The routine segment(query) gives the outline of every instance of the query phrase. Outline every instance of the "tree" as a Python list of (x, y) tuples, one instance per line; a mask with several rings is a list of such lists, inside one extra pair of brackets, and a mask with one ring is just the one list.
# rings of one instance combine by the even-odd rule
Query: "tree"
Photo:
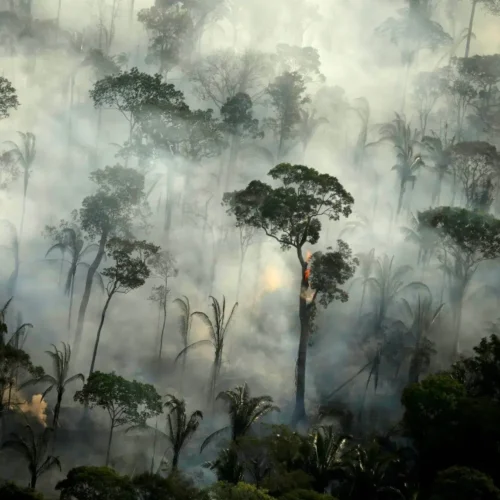
[(139, 382), (135, 380), (129, 381), (114, 373), (103, 373), (95, 370), (89, 377), (82, 390), (75, 393), (74, 400), (91, 408), (100, 407), (106, 410), (110, 419), (110, 426), (105, 465), (107, 466), (109, 462), (113, 433), (115, 428), (127, 425), (143, 426), (148, 419), (161, 413), (161, 398), (152, 385)]
[(396, 214), (398, 217), (403, 206), (403, 201), (406, 190), (407, 184), (411, 183), (413, 187), (416, 180), (416, 173), (423, 164), (420, 154), (415, 154), (414, 150), (419, 141), (419, 134), (415, 129), (413, 132), (404, 117), (396, 113), (395, 119), (390, 123), (384, 124), (380, 129), (380, 133), (381, 137), (378, 142), (386, 141), (392, 143), (397, 157), (397, 163), (391, 168), (398, 173), (399, 181), (399, 194)]
[(276, 54), (271, 57), (273, 63), (278, 74), (282, 74), (286, 72), (295, 72), (302, 76), (305, 82), (309, 82), (315, 80), (324, 83), (326, 79), (320, 70), (321, 64), (320, 57), (317, 49), (313, 47), (294, 46), (282, 43), (276, 45)]
[(22, 132), (18, 132), (21, 138), (22, 144), (21, 146), (11, 141), (7, 142), (14, 147), (7, 154), (14, 158), (14, 160), (20, 164), (23, 171), (23, 197), (22, 212), (19, 233), (19, 237), (21, 238), (23, 232), (27, 192), (31, 173), (31, 169), (35, 159), (36, 153), (36, 139), (35, 135), (29, 132), (24, 133)]
[(164, 406), (168, 409), (167, 420), (167, 434), (168, 440), (172, 449), (172, 471), (177, 471), (179, 459), (182, 450), (191, 438), (197, 431), (203, 416), (201, 411), (196, 410), (188, 417), (186, 410), (186, 404), (184, 400), (179, 399), (172, 395), (168, 395), (168, 399)]
[(180, 471), (173, 471), (166, 477), (162, 477), (157, 474), (153, 474), (143, 473), (132, 478), (132, 484), (136, 493), (134, 498), (140, 497), (143, 500), (170, 500), (174, 499), (193, 500), (208, 500), (208, 495), (204, 490), (200, 490), (195, 486), (193, 481), (184, 476)]
[(500, 221), (491, 216), (470, 211), (464, 208), (446, 207), (440, 207), (418, 213), (419, 227), (423, 230), (435, 229), (441, 247), (446, 253), (446, 261), (442, 252), (438, 257), (444, 269), (452, 281), (450, 288), (450, 303), (454, 316), (454, 329), (455, 333), (454, 350), (454, 357), (459, 351), (460, 330), (462, 309), (465, 293), (476, 270), (481, 262), (500, 257)]
[(33, 382), (40, 383), (48, 383), (49, 385), (41, 395), (43, 400), (51, 391), (55, 389), (57, 396), (53, 417), (52, 428), (56, 431), (58, 427), (60, 410), (63, 398), (67, 385), (77, 380), (85, 381), (83, 374), (79, 373), (70, 377), (68, 375), (71, 357), (71, 349), (68, 344), (62, 343), (64, 349), (60, 350), (53, 344), (53, 351), (46, 351), (52, 360), (53, 368), (53, 375), (46, 374)]
[(473, 210), (488, 212), (493, 201), (493, 193), (494, 189), (493, 182), (494, 178), (497, 177), (500, 170), (500, 156), (495, 147), (486, 142), (460, 142), (450, 148), (450, 153), (451, 161), (455, 170), (457, 179), (462, 185), (466, 208)]
[(429, 116), (439, 99), (443, 94), (445, 89), (442, 72), (420, 72), (415, 79), (415, 85), (413, 95), (413, 100), (417, 107), (420, 126), (420, 136), (425, 138)]
[(189, 339), (191, 328), (192, 316), (189, 299), (185, 296), (181, 298), (177, 298), (172, 302), (178, 305), (181, 311), (181, 314), (179, 318), (179, 332), (182, 340), (183, 350), (184, 352), (182, 356), (182, 368), (181, 379), (182, 381), (185, 373), (186, 362), (187, 356), (187, 349), (189, 345)]
[(149, 35), (149, 39), (148, 54), (146, 58), (146, 62), (159, 64), (159, 72), (165, 79), (169, 71), (174, 67), (178, 65), (181, 60), (182, 53), (186, 40), (186, 36), (190, 34), (193, 28), (193, 24), (190, 14), (184, 7), (179, 4), (175, 5), (162, 5), (157, 2), (157, 4), (147, 9), (142, 9), (138, 14), (138, 20), (143, 24)]
[(348, 301), (348, 294), (339, 287), (353, 276), (358, 261), (352, 258), (348, 245), (339, 239), (337, 251), (316, 252), (309, 261), (303, 253), (303, 248), (305, 244), (315, 245), (320, 238), (321, 224), (320, 218), (324, 216), (331, 220), (338, 220), (341, 215), (348, 217), (354, 200), (335, 177), (320, 173), (309, 167), (284, 163), (276, 166), (268, 174), (273, 180), (281, 182), (282, 186), (274, 188), (260, 181), (253, 181), (243, 190), (225, 194), (224, 201), (229, 213), (235, 216), (237, 226), (251, 226), (259, 229), (278, 242), (283, 250), (295, 248), (301, 269), (299, 301), (300, 336), (297, 362), (296, 395), (294, 419), (297, 423), (305, 419), (305, 385), (307, 350), (311, 328), (311, 318), (316, 306), (316, 300), (325, 307), (334, 300)]
[(131, 226), (135, 211), (144, 199), (144, 176), (133, 169), (116, 165), (112, 167), (107, 166), (104, 170), (99, 170), (92, 172), (89, 178), (98, 185), (96, 193), (84, 198), (79, 214), (79, 221), (81, 229), (86, 233), (90, 240), (98, 240), (98, 249), (95, 257), (88, 270), (85, 284), (85, 288), (80, 305), (75, 336), (75, 352), (78, 349), (83, 331), (84, 320), (91, 293), (94, 277), (103, 259), (108, 241), (111, 237), (130, 234)]
[[(50, 247), (45, 256), (47, 258), (54, 250), (58, 250), (62, 253), (60, 275), (62, 272), (62, 266), (64, 261), (65, 253), (69, 251), (70, 257), (69, 266), (64, 289), (66, 295), (70, 297), (68, 317), (68, 331), (71, 327), (75, 279), (76, 274), (78, 267), (82, 266), (88, 269), (91, 266), (82, 260), (85, 256), (93, 252), (98, 252), (99, 247), (96, 243), (85, 244), (85, 240), (77, 226), (72, 227), (65, 221), (61, 221), (59, 228), (52, 226), (46, 226), (45, 233), (56, 243)], [(97, 270), (94, 276), (103, 291), (104, 285), (101, 274)], [(104, 254), (103, 258), (107, 258)]]
[(96, 82), (90, 94), (96, 108), (104, 107), (117, 110), (125, 117), (129, 124), (129, 136), (127, 140), (131, 141), (134, 132), (143, 115), (153, 112), (162, 112), (166, 109), (176, 108), (187, 109), (182, 92), (176, 90), (174, 85), (163, 82), (161, 74), (151, 75), (140, 72), (137, 68), (133, 68), (129, 71), (123, 71), (118, 74), (109, 75)]
[(210, 295), (213, 317), (212, 321), (206, 313), (198, 311), (193, 312), (191, 316), (198, 317), (208, 327), (210, 340), (201, 340), (193, 343), (182, 349), (176, 357), (176, 361), (185, 356), (188, 351), (195, 347), (208, 344), (212, 346), (214, 350), (214, 356), (209, 383), (209, 388), (207, 396), (209, 405), (213, 405), (214, 401), (216, 387), (222, 364), (222, 360), (226, 336), (238, 303), (235, 303), (226, 320), (226, 300), (224, 296), (222, 302), (222, 307), (218, 300)]
[(297, 132), (296, 127), (301, 122), (301, 113), (302, 107), (310, 101), (309, 97), (304, 95), (306, 88), (303, 77), (298, 72), (285, 72), (274, 80), (267, 88), (266, 92), (270, 99), (270, 104), (275, 113), (274, 117), (266, 119), (265, 123), (273, 132), (278, 143), (276, 157), (278, 161), (282, 160), (286, 153), (285, 146), (286, 142), (296, 137)]
[(29, 488), (35, 489), (38, 478), (45, 473), (56, 467), (61, 471), (61, 465), (58, 458), (47, 454), (48, 448), (52, 435), (53, 430), (50, 428), (45, 428), (41, 434), (37, 436), (30, 425), (25, 425), (25, 434), (11, 434), (11, 437), (2, 444), (2, 449), (11, 449), (22, 455), (28, 465), (30, 476)]
[(159, 349), (158, 358), (160, 362), (163, 348), (163, 344), (167, 315), (167, 302), (170, 291), (168, 284), (169, 278), (177, 276), (178, 272), (175, 260), (169, 251), (162, 251), (157, 253), (156, 253), (149, 258), (147, 263), (153, 271), (152, 277), (162, 280), (162, 284), (154, 287), (150, 299), (158, 303), (161, 312), (163, 316), (162, 326), (160, 332)]
[(11, 109), (17, 109), (19, 105), (19, 102), (17, 97), (16, 90), (12, 85), (10, 81), (4, 77), (0, 77), (0, 119), (8, 118), (10, 113)]
[(429, 500), (467, 500), (473, 498), (479, 500), (500, 500), (500, 491), (489, 476), (477, 470), (466, 467), (456, 466), (440, 472), (437, 477), (432, 488), (432, 495)]
[(471, 40), (476, 8), (479, 3), (483, 4), (487, 10), (494, 14), (500, 11), (500, 3), (496, 0), (471, 0), (472, 5), (468, 30), (465, 52), (465, 58), (469, 57), (470, 48), (470, 44)]
[(60, 496), (61, 500), (69, 500), (74, 498), (77, 500), (98, 500), (102, 499), (117, 500), (134, 500), (138, 497), (127, 476), (121, 476), (112, 469), (107, 467), (83, 466), (70, 469), (66, 478), (58, 482), (55, 489), (61, 492)]
[(214, 497), (220, 500), (273, 500), (264, 490), (259, 489), (253, 485), (243, 482), (239, 482), (236, 484), (232, 484), (220, 481), (213, 485), (210, 490)]
[(376, 261), (375, 256), (375, 249), (373, 248), (368, 252), (355, 254), (359, 262), (359, 268), (360, 276), (356, 278), (352, 282), (361, 280), (362, 286), (362, 293), (358, 313), (358, 317), (360, 319), (363, 308), (366, 291), (368, 285), (368, 281), (372, 274), (373, 269)]
[(417, 262), (417, 266), (421, 266), (422, 274), (426, 269), (433, 256), (436, 251), (439, 242), (434, 231), (429, 229), (424, 229), (420, 227), (417, 218), (411, 213), (409, 220), (409, 225), (400, 228), (406, 242), (412, 243), (418, 247)]
[(231, 440), (233, 444), (237, 445), (239, 440), (247, 434), (252, 426), (257, 420), (274, 411), (279, 411), (278, 407), (274, 405), (272, 397), (266, 396), (251, 397), (247, 383), (234, 389), (220, 392), (216, 398), (226, 403), (231, 424), (213, 433), (206, 438), (201, 446), (201, 451), (217, 437), (229, 430), (231, 431)]
[(90, 368), (89, 377), (93, 372), (102, 329), (109, 304), (114, 295), (118, 293), (125, 294), (144, 285), (145, 282), (150, 275), (150, 269), (147, 263), (152, 257), (158, 253), (159, 247), (145, 241), (130, 240), (114, 237), (109, 240), (107, 247), (107, 251), (114, 261), (114, 265), (103, 270), (102, 275), (109, 279), (106, 288), (107, 298), (102, 312), (95, 343)]

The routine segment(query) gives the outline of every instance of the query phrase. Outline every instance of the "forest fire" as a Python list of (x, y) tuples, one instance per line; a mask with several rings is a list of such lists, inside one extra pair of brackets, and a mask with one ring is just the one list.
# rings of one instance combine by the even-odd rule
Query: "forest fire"
[[(310, 274), (311, 272), (309, 267), (308, 266), (304, 272), (304, 277), (306, 281), (308, 281), (310, 276)], [(312, 253), (308, 250), (306, 253), (305, 261), (308, 265), (312, 257)]]
[(24, 400), (19, 393), (13, 394), (12, 392), (11, 397), (12, 404), (18, 405), (19, 408), (22, 413), (35, 417), (45, 428), (47, 424), (47, 414), (46, 416), (47, 402), (42, 399), (42, 394), (36, 394), (32, 396), (31, 401)]

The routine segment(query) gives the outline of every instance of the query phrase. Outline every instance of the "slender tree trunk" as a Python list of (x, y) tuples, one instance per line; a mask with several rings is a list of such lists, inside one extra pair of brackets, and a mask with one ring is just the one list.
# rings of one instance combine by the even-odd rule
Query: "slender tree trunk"
[(411, 64), (409, 61), (406, 65), (404, 81), (403, 88), (403, 92), (401, 108), (401, 113), (404, 114), (406, 105), (406, 98), (408, 83)]
[(65, 253), (65, 249), (63, 249), (62, 254), (60, 268), (58, 283), (59, 287), (61, 285), (62, 275), (64, 261)]
[(29, 171), (27, 167), (25, 168), (24, 179), (23, 199), (22, 204), (22, 212), (20, 225), (19, 236), (19, 247), (21, 244), (24, 227), (25, 214), (27, 194), (29, 179)]
[(172, 466), (171, 471), (173, 472), (177, 471), (178, 467), (179, 455), (180, 454), (178, 449), (174, 448), (173, 453), (172, 462)]
[(95, 166), (97, 166), (99, 154), (99, 143), (100, 135), (102, 124), (102, 107), (98, 108), (97, 121), (96, 135), (95, 148)]
[(85, 316), (89, 301), (93, 284), (93, 278), (103, 258), (108, 236), (108, 231), (104, 231), (101, 236), (99, 244), (99, 248), (95, 258), (88, 270), (86, 280), (84, 293), (80, 305), (75, 336), (75, 355), (77, 355), (82, 335)]
[(167, 173), (166, 190), (165, 214), (164, 231), (168, 239), (168, 237), (171, 230), (173, 214), (173, 197), (174, 191), (173, 186), (174, 176), (173, 165)]
[(58, 4), (57, 15), (57, 19), (56, 23), (57, 29), (59, 32), (60, 24), (60, 18), (61, 14), (62, 0), (59, 0)]
[(398, 200), (398, 204), (396, 213), (396, 217), (398, 217), (400, 214), (402, 208), (405, 190), (405, 185), (404, 181), (401, 181), (400, 186), (399, 196)]
[(244, 262), (245, 254), (243, 251), (241, 251), (240, 258), (238, 276), (237, 286), (236, 301), (237, 302), (239, 301), (239, 297), (241, 288), (242, 277), (243, 271)]
[(366, 290), (366, 280), (363, 285), (362, 295), (361, 298), (358, 313), (358, 319), (360, 319), (364, 303), (364, 301)]
[(68, 114), (68, 118), (67, 141), (67, 157), (69, 161), (72, 145), (72, 123), (73, 115), (74, 95), (75, 79), (75, 75), (73, 74), (70, 80), (70, 100)]
[(163, 311), (162, 309), (163, 315), (163, 319), (160, 337), (159, 354), (158, 358), (160, 362), (161, 360), (163, 346), (164, 336), (166, 324), (167, 314), (167, 299), (165, 296), (165, 300), (163, 304)]
[(54, 430), (54, 433), (57, 432), (58, 425), (59, 421), (59, 417), (61, 405), (62, 404), (63, 392), (58, 392), (57, 397), (57, 401), (54, 410), (53, 422), (52, 426)]
[(31, 475), (30, 483), (29, 484), (29, 488), (30, 488), (34, 490), (36, 489), (37, 478), (38, 480), (36, 468), (37, 467), (33, 467), (30, 473)]
[(68, 331), (72, 330), (71, 329), (72, 310), (73, 304), (74, 292), (74, 288), (75, 278), (73, 274), (73, 277), (70, 288), (70, 300), (69, 304), (68, 321)]
[(95, 343), (92, 358), (89, 374), (89, 378), (91, 376), (94, 370), (96, 357), (99, 344), (100, 340), (101, 331), (105, 320), (105, 316), (111, 299), (114, 293), (113, 289), (108, 295), (105, 305), (102, 312), (100, 323), (98, 329)]
[(153, 475), (154, 473), (154, 468), (155, 456), (157, 443), (157, 439), (158, 431), (157, 433), (158, 423), (158, 417), (156, 417), (155, 429), (153, 445), (153, 450), (152, 454), (150, 470), (150, 474)]
[(238, 135), (233, 135), (231, 139), (231, 143), (230, 147), (228, 165), (227, 164), (226, 180), (225, 185), (224, 192), (228, 192), (237, 174), (237, 161), (240, 145), (241, 139)]
[(478, 2), (478, 0), (472, 0), (472, 5), (467, 36), (466, 44), (465, 53), (464, 57), (468, 59), (470, 51), (470, 46), (474, 21), (476, 6)]
[(114, 426), (114, 420), (112, 420), (109, 435), (108, 440), (106, 457), (105, 466), (107, 467), (109, 464), (110, 454), (112, 442)]

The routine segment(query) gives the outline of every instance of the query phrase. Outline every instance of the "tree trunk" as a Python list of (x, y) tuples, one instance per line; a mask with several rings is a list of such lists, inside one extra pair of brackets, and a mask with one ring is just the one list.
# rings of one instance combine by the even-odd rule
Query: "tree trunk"
[(61, 285), (62, 275), (64, 261), (65, 253), (65, 249), (63, 249), (62, 254), (60, 268), (58, 283), (59, 287)]
[(358, 314), (358, 319), (360, 319), (364, 303), (364, 301), (366, 290), (366, 281), (363, 285), (362, 295), (359, 307)]
[(167, 315), (167, 297), (165, 297), (165, 300), (163, 306), (163, 320), (161, 332), (160, 337), (159, 356), (158, 358), (160, 362), (161, 360), (162, 352), (164, 336), (166, 323)]
[(110, 453), (113, 435), (114, 425), (114, 420), (112, 419), (109, 435), (107, 449), (105, 465), (107, 467), (109, 464)]
[(472, 6), (467, 36), (465, 52), (464, 58), (468, 58), (469, 56), (471, 39), (474, 20), (476, 7), (478, 0), (473, 0), (472, 2)]
[(292, 418), (293, 426), (302, 423), (306, 420), (305, 401), (306, 364), (307, 358), (307, 352), (310, 326), (309, 305), (306, 300), (304, 293), (309, 287), (308, 281), (305, 274), (307, 267), (307, 263), (301, 261), (301, 269), (302, 273), (299, 297), (299, 307), (300, 335), (297, 360), (296, 365), (296, 395), (295, 406)]
[(179, 450), (178, 450), (174, 448), (173, 452), (172, 463), (172, 472), (176, 471), (178, 468), (179, 454), (180, 454)]
[(21, 244), (24, 227), (25, 214), (26, 204), (27, 193), (29, 180), (29, 171), (27, 167), (25, 168), (24, 179), (23, 197), (22, 206), (22, 210), (20, 226), (19, 235), (19, 247)]
[(57, 29), (59, 32), (60, 24), (60, 18), (61, 12), (62, 0), (59, 0), (58, 5), (56, 27), (57, 25)]
[(73, 276), (70, 288), (70, 299), (68, 317), (68, 331), (72, 330), (71, 329), (72, 309), (73, 305), (74, 289), (74, 285), (75, 279), (74, 274)]
[(93, 353), (89, 374), (89, 378), (91, 376), (94, 370), (96, 357), (99, 344), (100, 340), (100, 337), (105, 318), (106, 313), (111, 299), (114, 293), (114, 288), (109, 294), (102, 312), (100, 323), (98, 329), (95, 343)]
[(241, 139), (238, 135), (232, 135), (228, 163), (226, 175), (226, 179), (224, 193), (229, 191), (234, 180), (234, 178), (237, 173), (237, 161)]
[(58, 392), (56, 404), (54, 408), (53, 425), (52, 424), (55, 433), (56, 431), (58, 426), (60, 410), (62, 402), (63, 395), (63, 391), (59, 392)]
[(108, 236), (108, 231), (104, 231), (101, 236), (99, 244), (99, 248), (95, 258), (88, 270), (86, 279), (85, 288), (79, 310), (77, 325), (75, 336), (75, 355), (77, 355), (82, 335), (85, 316), (88, 305), (93, 284), (93, 278), (101, 262), (104, 255)]
[(150, 470), (150, 474), (153, 475), (154, 473), (154, 465), (157, 442), (157, 438), (158, 418), (157, 416), (155, 426), (155, 431), (153, 445), (153, 450), (152, 454)]
[(241, 288), (242, 277), (244, 262), (245, 254), (242, 250), (241, 252), (239, 265), (238, 278), (237, 285), (236, 302), (238, 302)]
[(171, 167), (167, 173), (166, 190), (165, 214), (164, 231), (168, 239), (168, 237), (171, 230), (173, 214), (173, 184), (174, 176), (173, 167)]
[(36, 468), (34, 466), (30, 472), (31, 477), (29, 485), (29, 489), (30, 488), (34, 490), (36, 489), (37, 478), (38, 480)]
[(399, 194), (398, 203), (397, 209), (396, 216), (399, 216), (402, 208), (404, 195), (405, 191), (405, 185), (404, 181), (401, 181), (400, 186), (400, 190)]
[(102, 108), (98, 108), (97, 123), (96, 133), (95, 152), (95, 158), (94, 163), (96, 164), (92, 167), (96, 167), (98, 162), (99, 150), (99, 145), (100, 133), (102, 125)]

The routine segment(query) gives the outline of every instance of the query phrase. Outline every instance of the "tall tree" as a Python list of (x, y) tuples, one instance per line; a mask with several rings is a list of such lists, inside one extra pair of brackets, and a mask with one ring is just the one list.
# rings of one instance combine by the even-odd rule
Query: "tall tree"
[(18, 132), (21, 138), (21, 146), (11, 141), (7, 142), (13, 146), (13, 149), (7, 153), (12, 156), (21, 166), (23, 173), (23, 199), (21, 219), (19, 233), (19, 237), (21, 240), (24, 226), (25, 210), (28, 187), (32, 168), (36, 154), (36, 138), (34, 134), (30, 132), (22, 133), (24, 132)]
[(161, 397), (152, 385), (128, 380), (114, 373), (104, 373), (96, 371), (88, 378), (82, 390), (75, 393), (74, 400), (91, 408), (100, 407), (107, 411), (110, 419), (110, 428), (105, 463), (106, 467), (109, 462), (113, 433), (115, 428), (126, 425), (144, 426), (148, 419), (161, 413), (162, 409)]
[(55, 390), (57, 394), (56, 404), (54, 408), (52, 426), (55, 432), (57, 431), (59, 420), (60, 409), (67, 385), (77, 380), (84, 382), (85, 378), (81, 372), (68, 378), (71, 356), (71, 347), (67, 344), (63, 343), (63, 347), (61, 351), (53, 344), (53, 351), (46, 351), (46, 354), (50, 356), (53, 367), (53, 375), (45, 374), (39, 379), (33, 381), (36, 383), (49, 384), (42, 395), (42, 401), (51, 391)]
[(470, 49), (470, 45), (473, 33), (473, 28), (475, 17), (476, 9), (479, 3), (483, 4), (486, 9), (493, 14), (497, 14), (500, 13), (500, 2), (497, 0), (471, 0), (471, 10), (469, 23), (464, 57), (467, 58), (469, 57)]
[(24, 434), (19, 434), (13, 433), (2, 445), (2, 449), (11, 449), (23, 456), (27, 463), (30, 476), (29, 488), (35, 489), (39, 477), (56, 467), (61, 471), (61, 465), (58, 457), (48, 455), (48, 449), (53, 432), (51, 428), (44, 428), (41, 434), (37, 436), (31, 425), (25, 425)]
[(226, 318), (226, 300), (224, 296), (221, 305), (218, 300), (211, 296), (211, 303), (213, 319), (211, 319), (206, 313), (198, 311), (193, 312), (191, 316), (198, 317), (208, 327), (210, 340), (201, 340), (193, 343), (181, 350), (175, 361), (185, 356), (189, 349), (203, 345), (211, 345), (214, 350), (214, 356), (209, 383), (209, 389), (207, 395), (208, 406), (213, 406), (217, 382), (221, 369), (225, 343), (228, 330), (235, 311), (239, 303), (234, 304), (228, 316)]
[(248, 385), (246, 383), (233, 389), (224, 391), (218, 394), (217, 399), (226, 403), (230, 421), (229, 425), (213, 433), (206, 438), (201, 446), (201, 451), (217, 437), (229, 430), (231, 434), (231, 441), (235, 444), (248, 433), (251, 427), (257, 420), (274, 411), (279, 411), (279, 408), (273, 404), (273, 399), (269, 396), (261, 396), (251, 397)]
[(167, 303), (170, 290), (168, 286), (168, 282), (171, 277), (177, 276), (178, 272), (175, 260), (169, 251), (161, 251), (150, 257), (147, 263), (153, 271), (152, 277), (162, 280), (162, 284), (153, 287), (153, 292), (150, 299), (158, 303), (162, 316), (163, 316), (161, 329), (160, 331), (158, 359), (161, 361), (163, 347), (164, 335), (166, 326), (167, 314)]
[(172, 471), (177, 471), (179, 459), (182, 450), (197, 430), (203, 417), (202, 411), (195, 411), (188, 417), (186, 410), (186, 405), (185, 401), (172, 395), (168, 395), (168, 399), (165, 406), (168, 411), (167, 418), (167, 434), (168, 440), (172, 449)]
[(439, 240), (442, 248), (446, 253), (446, 261), (443, 252), (438, 257), (442, 265), (451, 279), (450, 296), (450, 304), (454, 317), (454, 331), (455, 335), (453, 357), (457, 355), (459, 351), (460, 332), (463, 302), (466, 291), (474, 274), (481, 262), (498, 258), (500, 254), (500, 221), (491, 216), (467, 210), (463, 208), (445, 207), (439, 207), (418, 213), (418, 219), (420, 227), (425, 230), (434, 229)]
[(102, 312), (94, 346), (89, 376), (93, 374), (102, 329), (110, 302), (114, 295), (118, 293), (125, 294), (144, 285), (145, 282), (150, 275), (150, 269), (147, 263), (159, 250), (159, 247), (145, 241), (128, 240), (116, 237), (112, 237), (107, 244), (107, 253), (114, 259), (114, 265), (103, 270), (101, 274), (109, 280), (106, 286), (107, 298)]
[(181, 380), (182, 382), (185, 372), (186, 363), (187, 355), (187, 349), (189, 345), (189, 340), (191, 328), (192, 320), (192, 316), (190, 304), (188, 297), (184, 296), (181, 298), (176, 298), (173, 302), (179, 306), (181, 313), (179, 319), (179, 331), (182, 341), (183, 350), (182, 359), (182, 365)]
[(342, 216), (349, 217), (354, 200), (335, 177), (320, 173), (309, 167), (284, 163), (276, 166), (267, 174), (275, 181), (279, 181), (281, 186), (274, 188), (260, 181), (252, 181), (244, 190), (228, 193), (223, 197), (229, 213), (235, 216), (237, 226), (252, 226), (261, 230), (280, 244), (282, 250), (295, 249), (300, 266), (299, 310), (300, 334), (296, 372), (296, 399), (293, 419), (295, 423), (301, 422), (306, 418), (305, 405), (305, 384), (307, 351), (314, 313), (316, 309), (316, 300), (325, 307), (334, 300), (348, 301), (348, 294), (339, 287), (354, 275), (357, 259), (352, 259), (350, 247), (339, 239), (338, 250), (333, 251), (329, 246), (326, 253), (316, 252), (309, 261), (304, 252), (304, 245), (315, 245), (320, 238), (321, 224), (321, 216), (336, 221)]
[(0, 120), (3, 119), (8, 118), (11, 110), (15, 110), (19, 107), (19, 102), (17, 97), (16, 90), (12, 85), (10, 81), (4, 77), (0, 77)]
[(278, 162), (282, 160), (286, 153), (286, 143), (291, 139), (295, 138), (298, 132), (297, 127), (301, 120), (301, 111), (304, 105), (310, 101), (310, 98), (305, 94), (306, 88), (303, 77), (298, 72), (285, 72), (274, 80), (267, 88), (266, 92), (270, 99), (270, 103), (271, 107), (274, 111), (275, 116), (266, 119), (265, 123), (274, 133), (277, 143), (277, 148), (276, 157)]
[(133, 219), (139, 205), (144, 201), (144, 176), (133, 169), (129, 169), (116, 164), (113, 168), (108, 166), (103, 170), (94, 171), (90, 176), (91, 180), (97, 184), (97, 191), (84, 199), (79, 214), (79, 224), (81, 228), (88, 236), (90, 240), (98, 240), (98, 249), (95, 257), (87, 272), (84, 292), (79, 309), (74, 348), (77, 352), (82, 336), (85, 316), (89, 301), (95, 275), (103, 259), (107, 243), (111, 237), (120, 235), (129, 236)]
[[(58, 250), (62, 253), (61, 264), (61, 274), (65, 257), (65, 253), (68, 252), (70, 256), (69, 265), (64, 288), (65, 293), (69, 298), (68, 325), (68, 331), (71, 327), (71, 323), (73, 304), (75, 281), (76, 273), (79, 267), (90, 268), (89, 264), (82, 260), (84, 257), (94, 252), (98, 252), (99, 246), (94, 243), (85, 244), (85, 240), (79, 229), (76, 225), (71, 226), (65, 221), (61, 221), (59, 228), (52, 226), (46, 226), (45, 233), (54, 243), (45, 254), (46, 259), (54, 250)], [(97, 270), (94, 276), (103, 291), (104, 286), (101, 274)]]

